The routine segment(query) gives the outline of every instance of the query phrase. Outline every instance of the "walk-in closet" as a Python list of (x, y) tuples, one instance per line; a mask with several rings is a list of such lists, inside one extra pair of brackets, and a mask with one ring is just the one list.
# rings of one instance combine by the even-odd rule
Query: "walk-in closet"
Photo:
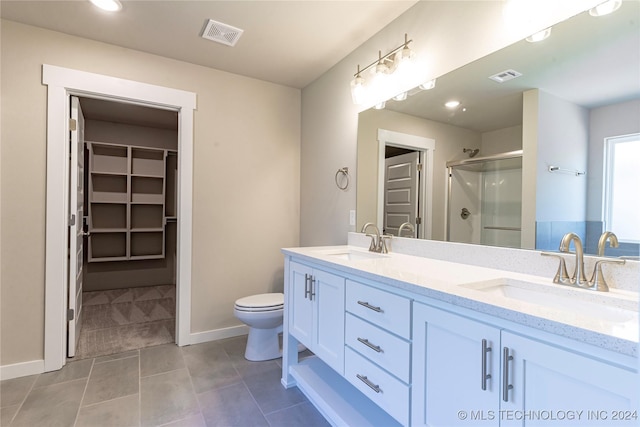
[(176, 245), (177, 211), (178, 124), (177, 112), (100, 99), (79, 98), (82, 120), (84, 161), (77, 174), (83, 178), (82, 212), (82, 265), (76, 312), (79, 324), (76, 339), (75, 351), (68, 352), (78, 359), (116, 353), (175, 341), (176, 307)]

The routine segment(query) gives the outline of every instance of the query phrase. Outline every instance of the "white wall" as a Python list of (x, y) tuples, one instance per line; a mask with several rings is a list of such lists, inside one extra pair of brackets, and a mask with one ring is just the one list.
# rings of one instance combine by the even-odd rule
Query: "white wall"
[(510, 127), (482, 133), (481, 136), (481, 142), (479, 156), (487, 156), (495, 154), (513, 151), (522, 149), (522, 125), (519, 125)]
[(582, 2), (529, 2), (535, 14), (523, 14), (529, 21), (525, 23), (506, 23), (503, 18), (503, 1), (421, 1), (353, 52), (313, 83), (302, 90), (301, 197), (301, 245), (313, 245), (346, 243), (349, 211), (356, 208), (355, 182), (346, 193), (338, 190), (332, 180), (337, 169), (344, 166), (352, 168), (356, 165), (357, 115), (360, 109), (352, 103), (349, 85), (358, 64), (367, 64), (376, 58), (379, 50), (387, 52), (402, 43), (405, 32), (413, 40), (412, 47), (425, 63), (424, 74), (425, 80), (439, 76), (524, 38), (537, 30), (541, 30), (593, 5), (596, 1)]
[(44, 348), (44, 270), (46, 166), (46, 86), (42, 85), (42, 64), (49, 64), (189, 91), (197, 94), (197, 108), (194, 114), (192, 292), (191, 333), (206, 332), (242, 325), (233, 315), (233, 303), (238, 297), (283, 289), (283, 263), (280, 248), (299, 245), (300, 170), (300, 94), (299, 90), (140, 52), (2, 20), (1, 71), (2, 208), (1, 311), (0, 327), (1, 343), (0, 362), (1, 366), (42, 359)]
[(626, 135), (640, 132), (640, 100), (634, 100), (626, 102), (592, 109), (590, 113), (589, 156), (588, 169), (589, 173), (587, 177), (588, 186), (587, 209), (587, 221), (602, 221), (602, 213), (603, 184), (604, 162), (604, 139), (608, 137)]

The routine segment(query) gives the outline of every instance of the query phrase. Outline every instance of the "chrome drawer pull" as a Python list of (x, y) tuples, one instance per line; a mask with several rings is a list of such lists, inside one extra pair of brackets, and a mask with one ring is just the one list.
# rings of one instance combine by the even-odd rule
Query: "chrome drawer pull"
[(356, 374), (357, 378), (361, 380), (363, 382), (369, 387), (377, 393), (381, 393), (382, 391), (379, 386), (374, 384), (365, 376), (359, 375), (361, 374)]
[(309, 274), (305, 274), (305, 294), (304, 298), (307, 299), (310, 293), (311, 293), (309, 285), (311, 277)]
[(367, 302), (361, 301), (357, 301), (358, 304), (363, 306), (374, 311), (379, 312), (377, 313), (381, 313), (384, 311), (379, 307), (373, 306), (371, 305)]
[(383, 351), (380, 346), (377, 346), (369, 342), (368, 339), (365, 339), (358, 337), (357, 340), (368, 347), (379, 353), (382, 353)]
[(486, 339), (482, 339), (482, 347), (481, 364), (482, 364), (481, 368), (482, 376), (481, 389), (486, 392), (487, 386), (487, 380), (491, 378), (491, 374), (487, 374), (487, 353), (493, 350), (491, 347), (488, 347)]
[(509, 361), (513, 361), (513, 356), (509, 354), (509, 348), (504, 346), (503, 351), (503, 402), (509, 402), (509, 393), (508, 395), (509, 390), (513, 389), (513, 385), (509, 384)]

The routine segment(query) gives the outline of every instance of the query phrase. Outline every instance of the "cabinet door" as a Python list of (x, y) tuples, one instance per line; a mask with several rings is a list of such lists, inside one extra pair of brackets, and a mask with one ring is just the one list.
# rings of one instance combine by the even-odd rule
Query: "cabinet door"
[(314, 345), (311, 350), (330, 366), (340, 374), (344, 374), (344, 355), (345, 305), (345, 278), (315, 269), (313, 273), (314, 278), (312, 299), (315, 305), (314, 319), (315, 331)]
[(639, 377), (637, 372), (600, 360), (507, 332), (502, 332), (502, 347), (508, 349), (509, 355), (514, 358), (507, 364), (508, 384), (514, 387), (508, 391), (508, 396), (501, 396), (501, 425), (531, 426), (556, 424), (565, 426), (639, 425), (637, 410)]
[[(412, 426), (499, 426), (498, 416), (500, 379), (499, 366), (500, 333), (498, 329), (479, 322), (425, 305), (414, 303), (413, 326), (414, 330), (412, 369)], [(483, 373), (491, 377), (483, 378)]]
[(289, 331), (297, 340), (308, 348), (313, 349), (312, 341), (313, 337), (313, 303), (309, 296), (309, 287), (308, 278), (312, 276), (313, 270), (309, 267), (294, 262), (290, 262), (289, 293)]

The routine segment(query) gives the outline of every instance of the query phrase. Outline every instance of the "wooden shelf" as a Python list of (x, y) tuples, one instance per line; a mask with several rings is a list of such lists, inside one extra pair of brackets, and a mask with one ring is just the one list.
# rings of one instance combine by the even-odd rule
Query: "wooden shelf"
[(165, 213), (170, 210), (175, 217), (175, 188), (177, 161), (173, 154), (169, 166), (172, 190), (169, 205), (167, 207), (166, 183), (168, 150), (97, 142), (87, 142), (89, 149), (89, 231), (90, 229), (88, 258), (89, 262), (123, 261), (132, 260), (165, 258)]

